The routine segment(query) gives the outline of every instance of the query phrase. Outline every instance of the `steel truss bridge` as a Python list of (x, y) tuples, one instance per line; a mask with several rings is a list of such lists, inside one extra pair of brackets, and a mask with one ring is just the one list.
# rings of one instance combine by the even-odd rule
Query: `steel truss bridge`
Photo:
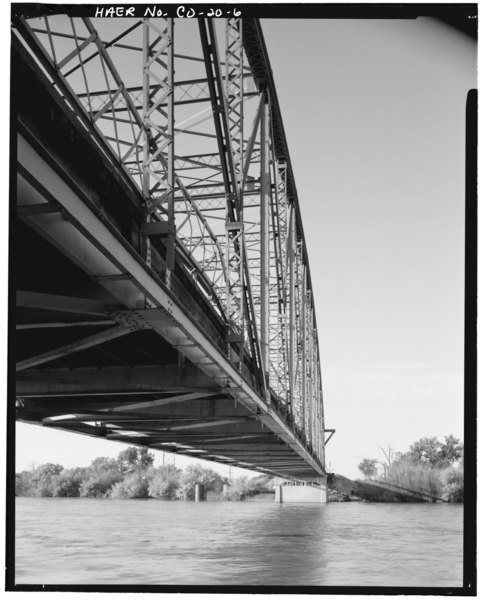
[(12, 288), (16, 289), (14, 348), (16, 367), (16, 418), (27, 422), (256, 470), (267, 474), (308, 481), (325, 476), (325, 431), (317, 327), (309, 266), (296, 188), (272, 73), (260, 22), (251, 18), (208, 19), (102, 18), (55, 13), (66, 7), (51, 5), (47, 16), (14, 15), (12, 39), (12, 104), (18, 179), (11, 185), (18, 205), (11, 212)]

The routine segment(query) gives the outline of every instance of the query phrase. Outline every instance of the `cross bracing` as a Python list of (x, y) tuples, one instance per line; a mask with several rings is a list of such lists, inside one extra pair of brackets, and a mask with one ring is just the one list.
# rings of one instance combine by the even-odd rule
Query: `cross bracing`
[[(139, 252), (148, 267), (156, 270), (154, 256), (160, 253), (163, 265), (158, 274), (166, 288), (175, 293), (174, 273), (181, 271), (219, 321), (219, 330), (225, 327), (225, 352), (234, 369), (250, 380), (267, 406), (273, 405), (299, 435), (312, 456), (324, 465), (324, 425), (316, 319), (307, 255), (297, 194), (273, 78), (259, 21), (252, 19), (105, 19), (53, 14), (38, 19), (16, 18), (13, 25), (17, 42), (30, 53), (55, 90), (89, 134), (141, 198), (143, 217), (140, 230)], [(78, 349), (104, 344), (125, 334), (125, 319), (117, 311), (108, 332), (94, 333), (75, 343)], [(69, 342), (18, 362), (17, 369), (26, 372), (70, 353)], [(74, 428), (80, 423), (96, 423), (94, 411), (61, 422)], [(143, 437), (139, 418), (130, 417), (136, 425), (131, 440)], [(195, 422), (168, 426), (169, 430), (201, 425)], [(226, 426), (234, 417), (225, 416), (216, 420)], [(203, 415), (204, 422), (211, 428), (214, 422)], [(156, 308), (147, 298), (144, 309)], [(109, 437), (122, 435), (110, 431)], [(60, 421), (45, 421), (50, 426)]]

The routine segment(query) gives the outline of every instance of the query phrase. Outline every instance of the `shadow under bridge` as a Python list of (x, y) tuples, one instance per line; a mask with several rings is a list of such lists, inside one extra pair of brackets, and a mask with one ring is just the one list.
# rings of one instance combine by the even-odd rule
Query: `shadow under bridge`
[(17, 420), (256, 470), (302, 481), (324, 476), (324, 422), (316, 324), (307, 256), (297, 196), (273, 78), (260, 25), (256, 19), (205, 20), (68, 18), (60, 13), (16, 15), (13, 20), (12, 81), (17, 178), (12, 187), (16, 200), (11, 219), (11, 273), (16, 292), (15, 331), (10, 334), (16, 362), (15, 395)]

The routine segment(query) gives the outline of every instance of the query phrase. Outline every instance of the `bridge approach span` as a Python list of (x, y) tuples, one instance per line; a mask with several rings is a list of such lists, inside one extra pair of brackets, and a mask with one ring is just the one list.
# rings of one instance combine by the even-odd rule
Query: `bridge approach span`
[(310, 480), (324, 476), (324, 422), (315, 310), (297, 195), (272, 75), (259, 21), (252, 19), (229, 19), (226, 23), (198, 20), (142, 19), (94, 19), (53, 14), (33, 19), (26, 15), (13, 18), (12, 85), (17, 163), (16, 206), (12, 212), (12, 270), (16, 293), (14, 345), (16, 357), (15, 398), (17, 420), (238, 466), (298, 480)]

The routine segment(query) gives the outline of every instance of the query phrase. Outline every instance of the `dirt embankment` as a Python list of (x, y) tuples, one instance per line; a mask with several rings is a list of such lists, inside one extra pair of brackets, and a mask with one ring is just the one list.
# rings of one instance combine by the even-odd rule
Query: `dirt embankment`
[(329, 502), (343, 501), (364, 500), (374, 502), (435, 502), (441, 499), (414, 491), (401, 488), (387, 483), (375, 481), (354, 481), (337, 474), (328, 474)]

